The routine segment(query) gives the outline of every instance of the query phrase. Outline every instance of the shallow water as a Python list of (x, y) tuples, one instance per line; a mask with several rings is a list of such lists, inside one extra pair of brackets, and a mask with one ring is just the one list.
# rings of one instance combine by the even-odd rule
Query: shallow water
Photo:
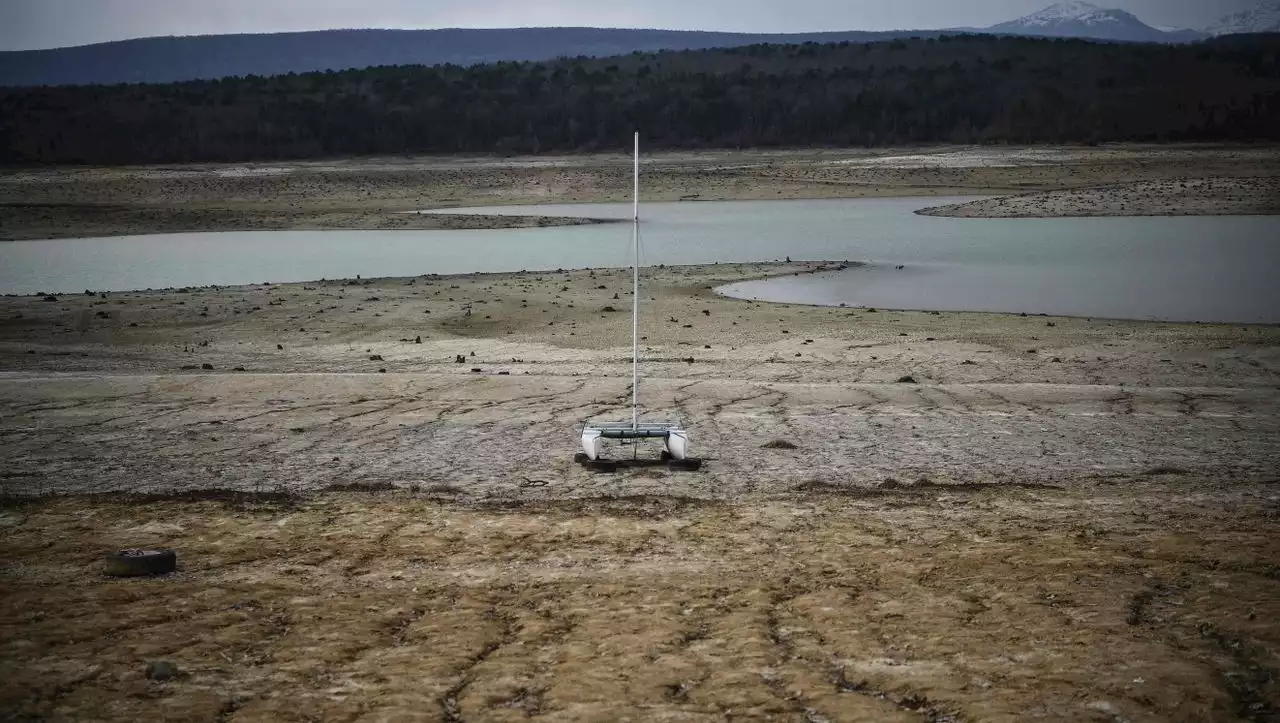
[[(796, 303), (844, 304), (894, 308), (1001, 311), (1109, 317), (1280, 323), (1280, 217), (1095, 218), (1091, 219), (958, 219), (917, 216), (913, 210), (959, 199), (911, 199), (653, 203), (642, 206), (644, 263), (671, 264), (777, 260), (782, 258), (865, 261), (869, 265), (844, 272), (735, 284), (723, 290), (732, 295)], [(630, 260), (630, 226), (621, 224), (525, 229), (446, 231), (299, 231), (199, 233), (0, 243), (0, 293), (66, 292), (324, 279), (627, 265)], [(632, 213), (629, 203), (450, 209), (446, 213), (533, 214), (625, 219)]]

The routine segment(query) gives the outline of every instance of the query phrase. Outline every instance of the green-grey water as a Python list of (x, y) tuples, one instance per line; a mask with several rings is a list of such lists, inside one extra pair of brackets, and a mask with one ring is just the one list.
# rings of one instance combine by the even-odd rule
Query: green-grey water
[[(1102, 317), (1280, 323), (1280, 217), (1139, 217), (1044, 219), (959, 219), (919, 216), (912, 211), (954, 199), (862, 199), (850, 200), (652, 203), (642, 206), (644, 263), (680, 264), (795, 259), (861, 261), (867, 265), (841, 272), (735, 284), (721, 291), (734, 296), (784, 302), (913, 309), (1001, 311)], [(11, 242), (0, 244), (0, 293), (118, 290), (342, 278), (619, 266), (629, 264), (630, 228), (625, 223), (528, 229), (445, 231), (300, 231), (191, 233), (92, 239)], [(630, 218), (628, 203), (449, 210), (463, 212)]]

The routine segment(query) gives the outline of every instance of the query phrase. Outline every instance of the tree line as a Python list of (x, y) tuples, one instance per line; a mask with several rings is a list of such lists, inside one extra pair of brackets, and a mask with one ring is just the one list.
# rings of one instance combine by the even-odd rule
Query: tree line
[(404, 66), (176, 83), (0, 89), (0, 164), (123, 164), (300, 159), (374, 154), (571, 152), (626, 149), (632, 130), (641, 129), (652, 147), (876, 146), (925, 143), (1051, 143), (1280, 140), (1280, 36), (1237, 36), (1195, 45), (1146, 45), (971, 35), (864, 43), (775, 45), (535, 62), (506, 62), (475, 66)]

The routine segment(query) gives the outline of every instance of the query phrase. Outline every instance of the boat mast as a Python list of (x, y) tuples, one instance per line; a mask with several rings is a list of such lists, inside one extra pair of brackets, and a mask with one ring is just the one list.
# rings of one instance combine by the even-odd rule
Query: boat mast
[(639, 240), (639, 168), (640, 162), (639, 153), (640, 135), (637, 130), (634, 141), (634, 193), (633, 238), (634, 253), (633, 270), (633, 404), (632, 427), (633, 431), (638, 430), (638, 311), (639, 293), (638, 275), (640, 259)]

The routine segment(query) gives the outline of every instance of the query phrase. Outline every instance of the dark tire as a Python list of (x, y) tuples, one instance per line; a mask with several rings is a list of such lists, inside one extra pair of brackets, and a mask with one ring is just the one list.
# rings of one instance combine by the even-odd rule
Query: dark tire
[(701, 468), (702, 460), (697, 458), (687, 458), (683, 460), (669, 459), (667, 463), (668, 468), (673, 471), (697, 471)]
[(578, 452), (573, 456), (574, 463), (579, 464), (584, 464), (590, 459), (585, 452)]
[(618, 467), (618, 463), (614, 460), (596, 459), (598, 460), (589, 460), (583, 464), (587, 469), (599, 473), (613, 473), (617, 471)]
[(660, 459), (664, 462), (669, 462), (674, 459), (669, 451), (663, 449), (660, 455)]
[(103, 574), (114, 577), (133, 577), (159, 575), (171, 573), (176, 570), (176, 553), (172, 550), (122, 550), (106, 555)]

